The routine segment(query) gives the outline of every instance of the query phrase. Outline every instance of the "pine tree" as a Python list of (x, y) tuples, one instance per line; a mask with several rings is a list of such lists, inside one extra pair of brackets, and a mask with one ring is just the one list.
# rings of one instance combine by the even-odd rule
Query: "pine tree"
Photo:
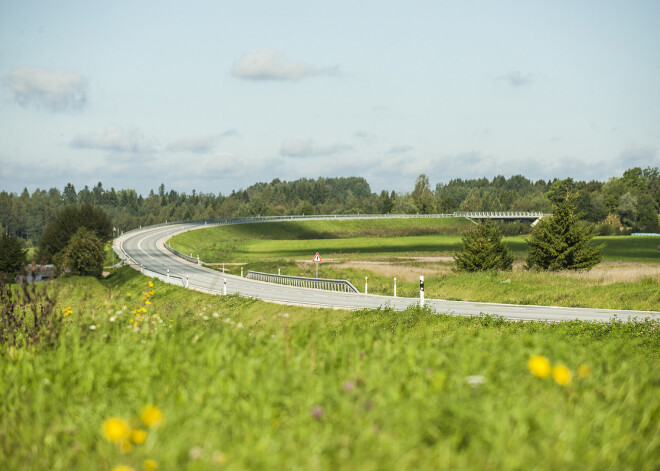
[(464, 235), (461, 244), (461, 251), (454, 256), (457, 270), (463, 271), (511, 270), (513, 263), (513, 257), (510, 251), (502, 242), (502, 236), (496, 224), (488, 219)]
[(527, 240), (529, 247), (527, 262), (527, 268), (537, 268), (545, 270), (562, 270), (569, 269), (574, 270), (589, 269), (599, 263), (604, 245), (592, 247), (590, 243), (593, 235), (590, 224), (580, 220), (579, 214), (577, 214), (573, 196), (569, 193), (564, 200), (553, 207), (553, 215), (548, 218), (541, 219), (534, 229), (531, 238)]

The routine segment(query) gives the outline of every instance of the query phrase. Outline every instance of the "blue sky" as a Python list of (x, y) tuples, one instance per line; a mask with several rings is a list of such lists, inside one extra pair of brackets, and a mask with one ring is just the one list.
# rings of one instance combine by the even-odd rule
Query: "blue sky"
[(164, 183), (168, 190), (227, 193), (259, 181), (342, 176), (364, 176), (374, 190), (412, 191), (417, 175), (427, 173), (432, 184), (458, 178), (521, 174), (532, 179), (571, 178), (605, 180), (635, 166), (660, 166), (660, 2), (656, 1), (323, 1), (244, 1), (237, 2), (7, 1), (0, 3), (0, 190), (16, 191), (74, 184), (77, 189), (102, 181), (105, 188), (133, 188), (144, 194)]

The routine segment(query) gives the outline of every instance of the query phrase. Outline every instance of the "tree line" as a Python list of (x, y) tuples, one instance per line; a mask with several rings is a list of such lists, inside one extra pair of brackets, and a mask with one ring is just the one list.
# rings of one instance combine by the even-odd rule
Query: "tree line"
[(622, 177), (612, 177), (606, 182), (563, 179), (532, 181), (522, 176), (469, 179), (458, 179), (437, 183), (434, 190), (427, 175), (419, 176), (410, 192), (383, 191), (374, 194), (365, 179), (360, 177), (303, 179), (287, 182), (276, 178), (269, 183), (260, 182), (226, 195), (193, 191), (189, 194), (166, 189), (164, 183), (145, 197), (132, 189), (106, 189), (101, 182), (91, 188), (87, 186), (78, 191), (71, 182), (63, 188), (38, 189), (31, 193), (25, 188), (21, 194), (0, 191), (0, 232), (23, 239), (28, 245), (36, 245), (47, 227), (64, 208), (87, 204), (103, 209), (108, 215), (117, 233), (141, 226), (181, 220), (267, 215), (386, 213), (413, 214), (451, 213), (455, 211), (524, 211), (531, 210), (548, 212), (569, 193), (574, 194), (577, 210), (583, 218), (596, 224), (597, 232), (604, 235), (632, 232), (658, 232), (658, 212), (660, 208), (660, 171), (656, 168), (635, 167), (625, 171)]

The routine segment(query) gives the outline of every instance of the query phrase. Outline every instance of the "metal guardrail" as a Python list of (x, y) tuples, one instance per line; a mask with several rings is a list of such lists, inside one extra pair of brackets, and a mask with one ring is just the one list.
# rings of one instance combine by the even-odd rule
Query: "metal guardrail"
[(165, 248), (172, 253), (178, 257), (182, 258), (188, 261), (195, 263), (200, 264), (200, 262), (199, 257), (196, 258), (182, 253), (172, 248), (169, 244), (165, 243)]
[(141, 273), (152, 278), (156, 278), (163, 282), (183, 287), (187, 287), (185, 280), (181, 277), (173, 275), (168, 274), (164, 274), (142, 267), (141, 268)]
[(330, 291), (349, 292), (359, 293), (356, 287), (346, 280), (342, 280), (317, 278), (311, 278), (273, 274), (251, 271), (247, 271), (247, 278), (253, 280), (298, 287), (318, 289)]

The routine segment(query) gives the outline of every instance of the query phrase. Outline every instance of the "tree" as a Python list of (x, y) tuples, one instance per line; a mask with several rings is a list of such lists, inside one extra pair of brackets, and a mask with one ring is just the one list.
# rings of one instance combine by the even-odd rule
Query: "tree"
[(21, 241), (18, 237), (8, 236), (3, 232), (0, 236), (0, 274), (5, 274), (12, 280), (21, 270), (26, 261), (26, 251), (23, 249)]
[(599, 263), (604, 245), (593, 247), (589, 244), (593, 236), (590, 224), (579, 220), (574, 201), (574, 197), (569, 193), (564, 201), (554, 206), (552, 217), (541, 219), (534, 229), (531, 238), (527, 240), (529, 247), (527, 262), (527, 268), (537, 268), (545, 270), (584, 269), (589, 269)]
[(493, 221), (487, 220), (465, 234), (460, 245), (460, 252), (454, 255), (456, 267), (459, 271), (468, 271), (511, 270), (513, 263), (513, 257), (509, 249), (503, 244), (501, 232), (497, 226)]
[(108, 242), (112, 237), (112, 224), (107, 214), (101, 208), (97, 208), (91, 205), (84, 204), (80, 206), (71, 206), (66, 208), (59, 213), (51, 224), (49, 224), (40, 239), (40, 258), (47, 261), (52, 260), (53, 256), (63, 250), (68, 244), (72, 236), (77, 232), (80, 227), (84, 227), (92, 231), (99, 239), (103, 243)]
[(59, 255), (58, 265), (70, 269), (72, 274), (99, 276), (101, 274), (105, 257), (103, 247), (103, 243), (95, 233), (85, 227), (80, 227), (74, 235), (70, 239), (66, 247)]
[(417, 179), (412, 193), (412, 197), (419, 213), (424, 214), (429, 214), (434, 213), (436, 209), (435, 204), (435, 199), (430, 189), (429, 178), (424, 174), (420, 174)]

